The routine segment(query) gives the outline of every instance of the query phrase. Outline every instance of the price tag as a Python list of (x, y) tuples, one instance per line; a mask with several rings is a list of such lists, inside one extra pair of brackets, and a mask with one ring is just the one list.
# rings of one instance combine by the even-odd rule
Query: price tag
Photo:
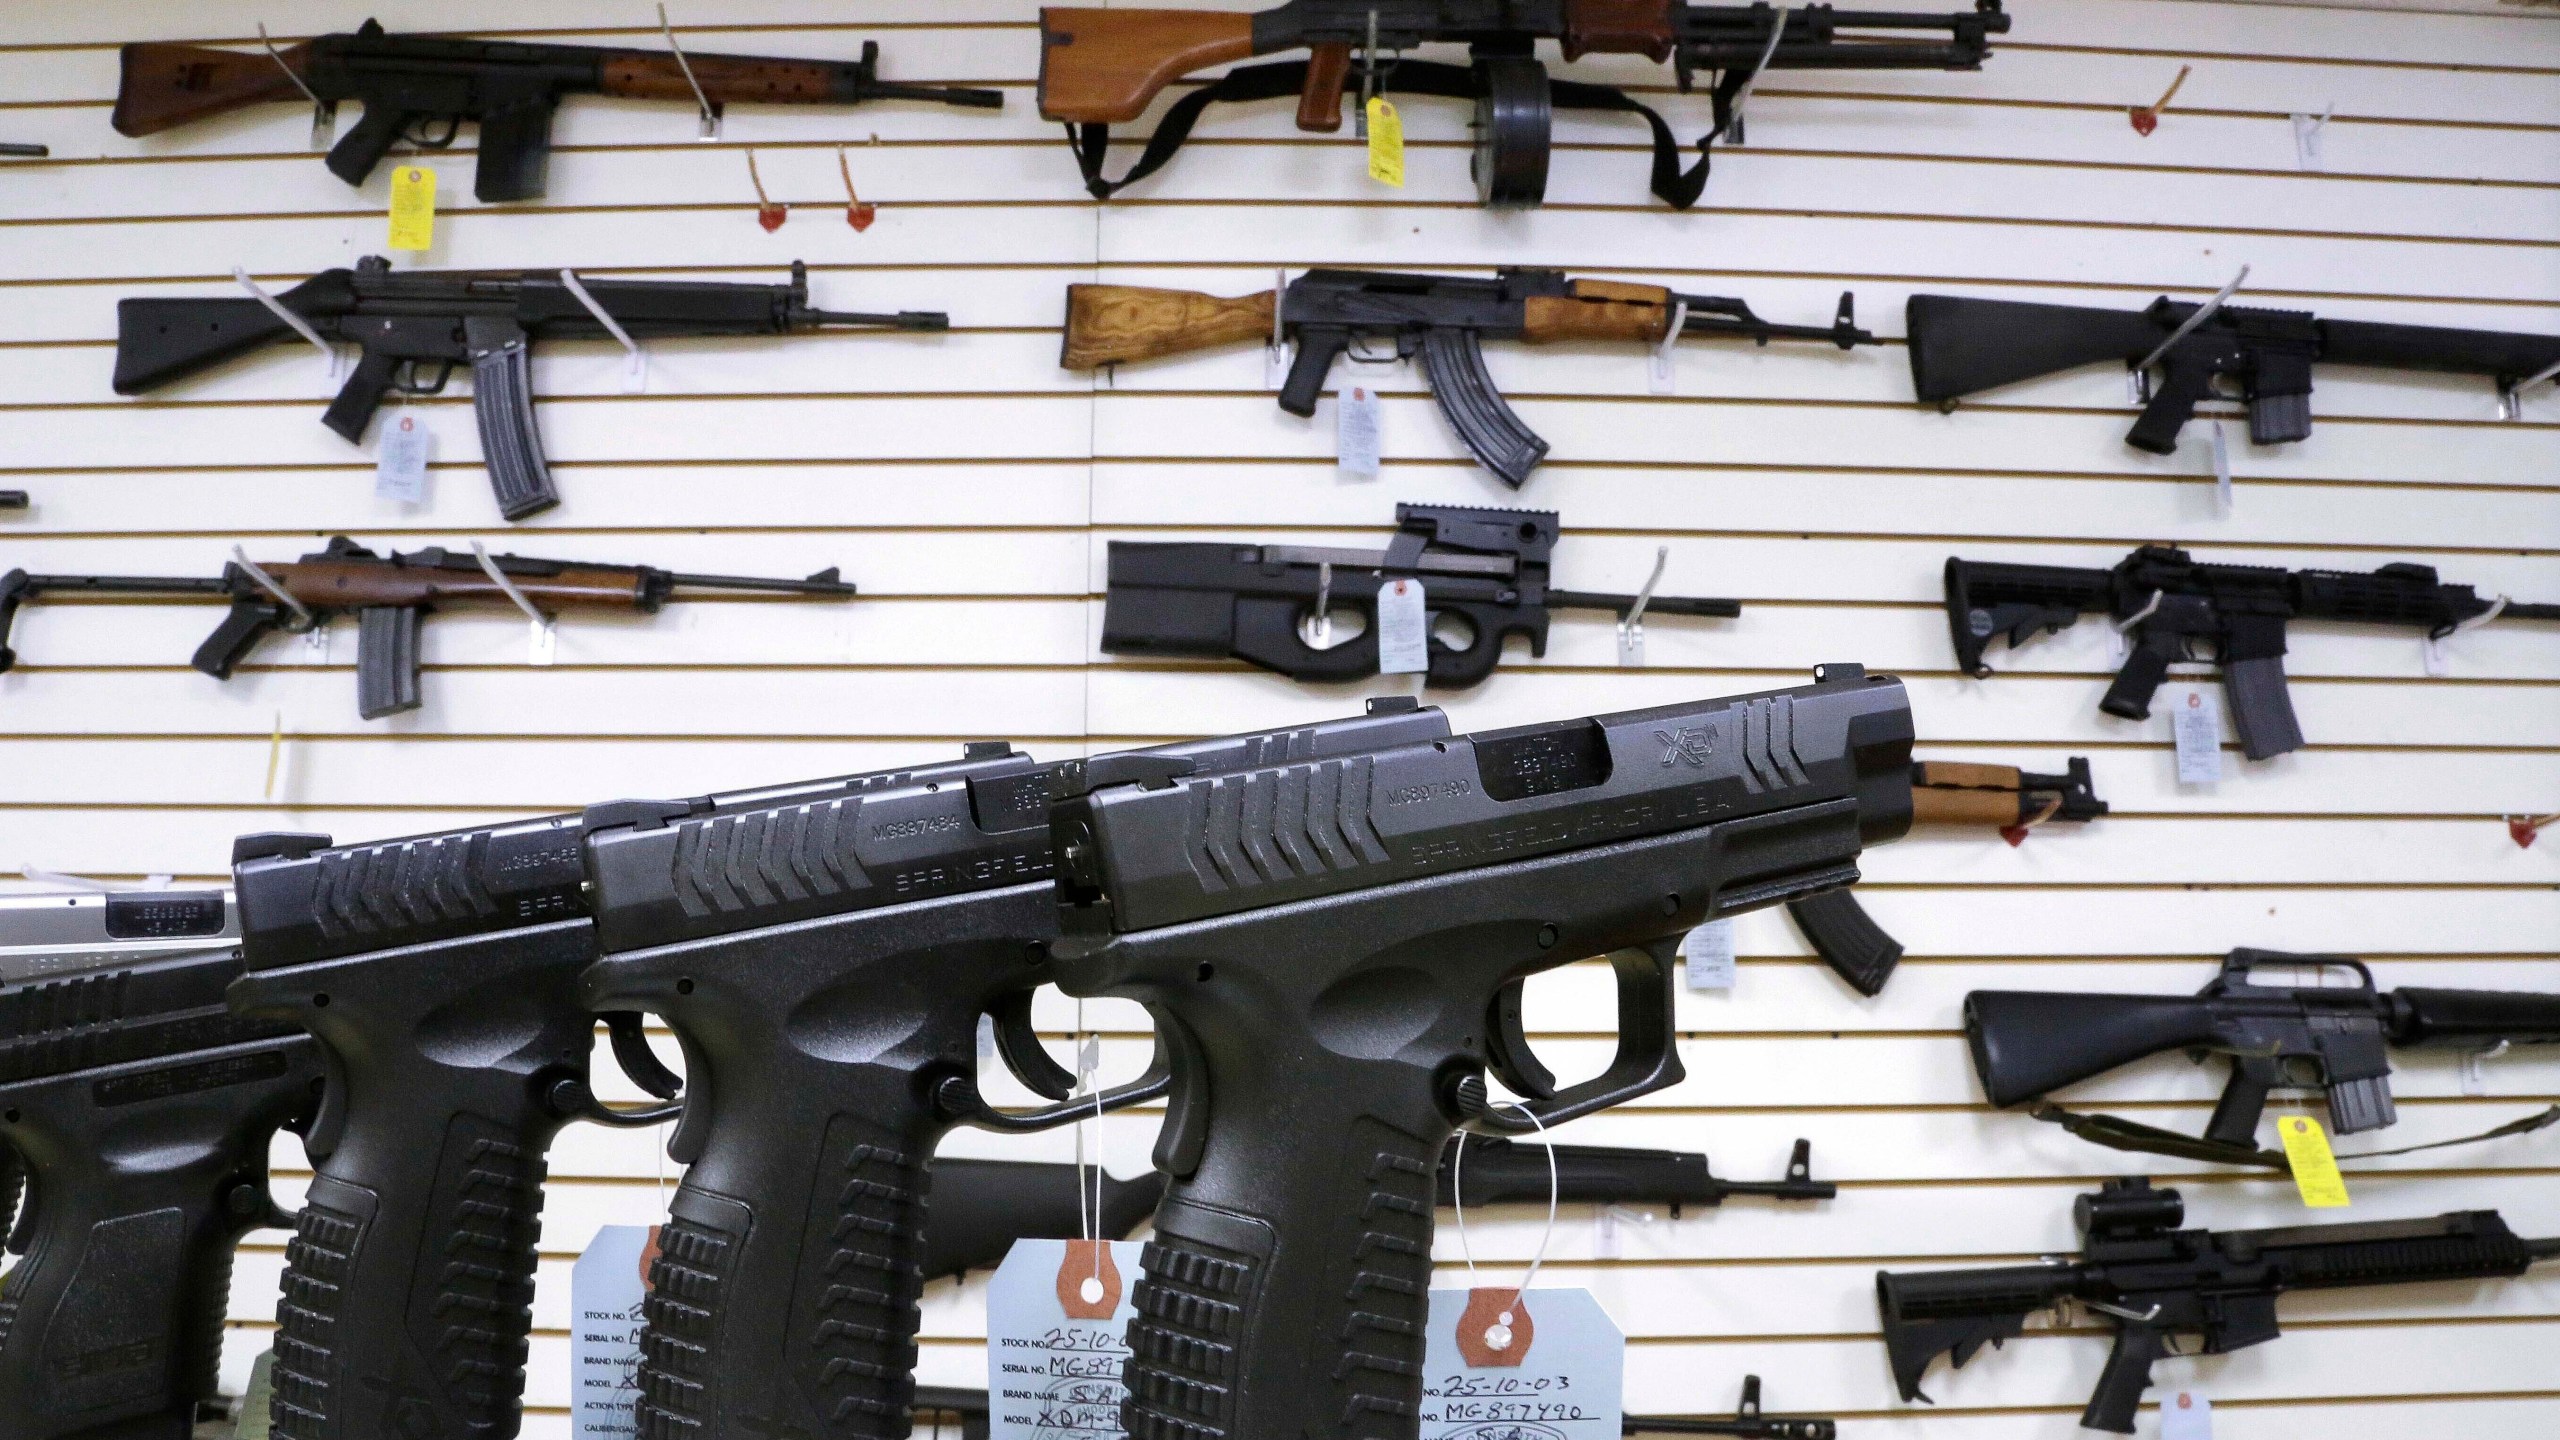
[(2208, 689), (2192, 689), (2172, 712), (2173, 739), (2176, 753), (2177, 777), (2179, 784), (2207, 786), (2217, 785), (2222, 775), (2222, 729), (2219, 697)]
[(2331, 116), (2327, 111), (2319, 115), (2295, 113), (2290, 116), (2297, 149), (2297, 165), (2300, 170), (2315, 172), (2323, 169), (2322, 137), (2325, 126)]
[(2292, 1173), (2304, 1204), (2311, 1208), (2340, 1208), (2350, 1205), (2348, 1193), (2323, 1127), (2313, 1117), (2288, 1115), (2279, 1118), (2278, 1127)]
[(1688, 988), (1693, 991), (1730, 991), (1736, 986), (1738, 976), (1736, 952), (1732, 920), (1719, 919), (1706, 922), (1690, 931), (1683, 944)]
[(2160, 1440), (2212, 1440), (2213, 1431), (2211, 1402), (2191, 1391), (2179, 1390), (2166, 1397), (2162, 1403)]
[(657, 1253), (657, 1227), (608, 1224), (600, 1228), (573, 1267), (571, 1284), (574, 1432), (581, 1437), (628, 1437), (636, 1434), (637, 1365), (648, 1270)]
[(2216, 482), (2215, 494), (2217, 514), (2227, 517), (2232, 513), (2234, 506), (2233, 478), (2226, 427), (2219, 418), (2212, 422), (2211, 439), (2213, 465)]
[(404, 164), (393, 171), (389, 195), (389, 247), (396, 250), (425, 251), (432, 248), (435, 221), (436, 172), (430, 168)]
[(1510, 1289), (1433, 1290), (1429, 1296), (1421, 1440), (1489, 1440), (1493, 1437), (1533, 1436), (1540, 1440), (1618, 1440), (1622, 1424), (1624, 1335), (1594, 1297), (1584, 1289), (1538, 1289), (1523, 1296)]
[(1144, 1241), (1112, 1241), (1096, 1246), (1083, 1241), (1027, 1239), (1016, 1242), (990, 1281), (987, 1293), (990, 1440), (1115, 1440), (1124, 1434), (1119, 1422), (1126, 1325), (1136, 1313), (1126, 1278), (1138, 1275)]
[(1368, 386), (1354, 384), (1343, 387), (1337, 397), (1337, 442), (1338, 468), (1343, 474), (1373, 480), (1380, 474), (1382, 463), (1382, 407), (1377, 393)]
[(378, 444), (375, 496), (411, 505), (428, 504), (429, 464), (432, 452), (432, 431), (418, 424), (415, 414), (400, 413), (395, 420), (386, 421)]
[(233, 1440), (270, 1440), (274, 1360), (273, 1351), (260, 1353), (253, 1364), (245, 1393), (241, 1402)]
[(1371, 179), (1400, 189), (1405, 185), (1404, 144), (1400, 117), (1394, 105), (1381, 95), (1370, 98), (1366, 107), (1368, 144), (1367, 149), (1368, 172)]
[(1378, 633), (1379, 674), (1385, 675), (1427, 672), (1430, 624), (1421, 580), (1408, 578), (1388, 580), (1378, 588), (1376, 610)]

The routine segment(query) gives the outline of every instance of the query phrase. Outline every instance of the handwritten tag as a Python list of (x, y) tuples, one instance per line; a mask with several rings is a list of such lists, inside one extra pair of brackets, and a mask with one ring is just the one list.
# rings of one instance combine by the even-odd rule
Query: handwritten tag
[(2178, 783), (2186, 785), (2217, 786), (2222, 774), (2220, 698), (2211, 690), (2195, 689), (2187, 691), (2182, 703), (2173, 710), (2172, 721)]
[(374, 491), (377, 497), (411, 505), (428, 504), (429, 466), (433, 447), (431, 431), (417, 423), (416, 415), (402, 412), (395, 421), (385, 423), (378, 445)]
[(648, 1269), (656, 1254), (657, 1227), (608, 1224), (600, 1228), (573, 1267), (571, 1280), (572, 1330), (572, 1391), (575, 1433), (581, 1437), (626, 1437), (636, 1435), (637, 1370)]
[(1616, 1440), (1621, 1433), (1624, 1335), (1590, 1292), (1582, 1289), (1540, 1289), (1522, 1296), (1510, 1290), (1433, 1290), (1429, 1297), (1421, 1440), (1491, 1440), (1495, 1437), (1534, 1436), (1539, 1440)]
[(1423, 583), (1418, 579), (1393, 579), (1380, 584), (1376, 607), (1378, 634), (1379, 674), (1385, 675), (1427, 672), (1430, 623), (1428, 619)]
[(253, 1364), (245, 1393), (240, 1403), (233, 1440), (271, 1440), (274, 1355), (271, 1349), (260, 1354)]
[(1337, 468), (1345, 475), (1374, 480), (1382, 469), (1382, 405), (1376, 392), (1368, 386), (1347, 385), (1337, 396)]
[(1117, 1284), (1119, 1277), (1137, 1275), (1145, 1242), (1109, 1241), (1102, 1259), (1101, 1295), (1089, 1295), (1094, 1248), (1081, 1241), (1028, 1239), (1017, 1241), (990, 1281), (987, 1294), (990, 1440), (1114, 1440), (1123, 1435), (1118, 1411), (1125, 1392), (1120, 1373), (1128, 1353), (1122, 1336), (1135, 1311), (1130, 1286)]
[(400, 166), (393, 171), (389, 195), (389, 247), (396, 250), (425, 251), (433, 248), (436, 196), (436, 172), (430, 168), (418, 166)]
[(2309, 1116), (2280, 1116), (2278, 1127), (2291, 1170), (2304, 1204), (2311, 1208), (2339, 1208), (2349, 1206), (2349, 1196), (2325, 1131), (2318, 1121)]
[(1728, 919), (1710, 920), (1690, 931), (1683, 945), (1688, 988), (1693, 991), (1729, 991), (1735, 987), (1738, 977), (1736, 950), (1732, 921)]
[(2212, 1440), (2213, 1431), (2211, 1402), (2191, 1391), (2179, 1390), (2164, 1398), (2161, 1415), (2160, 1440)]
[(1405, 184), (1405, 150), (1400, 117), (1394, 105), (1381, 95), (1370, 98), (1366, 107), (1368, 144), (1367, 149), (1368, 174), (1372, 180), (1401, 189)]

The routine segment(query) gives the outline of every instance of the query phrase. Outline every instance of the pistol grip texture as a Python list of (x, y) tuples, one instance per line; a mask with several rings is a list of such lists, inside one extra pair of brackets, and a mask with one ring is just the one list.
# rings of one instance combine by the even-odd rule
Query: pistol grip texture
[(2099, 703), (2102, 712), (2122, 719), (2137, 720), (2150, 718), (2152, 699), (2166, 678), (2170, 661), (2168, 654), (2142, 633)]

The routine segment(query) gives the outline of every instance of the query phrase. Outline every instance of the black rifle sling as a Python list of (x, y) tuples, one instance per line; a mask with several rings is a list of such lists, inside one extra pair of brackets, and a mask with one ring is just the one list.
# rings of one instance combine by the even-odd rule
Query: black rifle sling
[[(2082, 1114), (2046, 1103), (2030, 1112), (2035, 1119), (2056, 1124), (2080, 1138), (2115, 1150), (2290, 1172), (2291, 1164), (2283, 1152), (2223, 1143), (2186, 1135), (2109, 1114)], [(2339, 1161), (2395, 1157), (2532, 1133), (2560, 1123), (2560, 1104), (2473, 1135), (2388, 1150), (2338, 1154)]]
[[(1097, 123), (1072, 124), (1066, 127), (1089, 193), (1102, 200), (1158, 171), (1185, 144), (1202, 113), (1210, 104), (1273, 99), (1302, 92), (1308, 62), (1291, 61), (1240, 68), (1183, 96), (1166, 113), (1135, 164), (1117, 181), (1102, 175), (1110, 139), (1110, 126)], [(1710, 143), (1725, 127), (1727, 101), (1720, 88), (1716, 98), (1719, 125), (1699, 142), (1700, 159), (1686, 170), (1681, 169), (1679, 143), (1661, 114), (1615, 87), (1561, 80), (1550, 83), (1553, 108), (1621, 112), (1642, 115), (1652, 131), (1653, 159), (1651, 191), (1677, 209), (1690, 208), (1703, 191), (1711, 162)], [(1383, 73), (1382, 90), (1473, 101), (1482, 89), (1472, 67), (1434, 61), (1399, 61)]]

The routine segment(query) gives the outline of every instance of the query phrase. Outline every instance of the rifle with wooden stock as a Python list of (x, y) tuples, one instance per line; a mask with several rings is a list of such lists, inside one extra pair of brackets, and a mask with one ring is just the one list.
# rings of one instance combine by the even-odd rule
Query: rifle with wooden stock
[(122, 47), (122, 80), (111, 122), (119, 133), (137, 138), (258, 104), (311, 99), (325, 125), (340, 101), (362, 101), (363, 117), (328, 153), (327, 168), (350, 184), (361, 184), (395, 143), (437, 150), (451, 145), (466, 119), (480, 126), (475, 196), (490, 203), (538, 198), (545, 192), (553, 115), (561, 97), (574, 92), (702, 103), (716, 111), (729, 102), (854, 105), (878, 100), (913, 100), (989, 109), (1002, 108), (1000, 91), (887, 83), (877, 79), (879, 45), (868, 41), (857, 63), (394, 35), (370, 19), (354, 33), (327, 35), (266, 52), (140, 42)]

